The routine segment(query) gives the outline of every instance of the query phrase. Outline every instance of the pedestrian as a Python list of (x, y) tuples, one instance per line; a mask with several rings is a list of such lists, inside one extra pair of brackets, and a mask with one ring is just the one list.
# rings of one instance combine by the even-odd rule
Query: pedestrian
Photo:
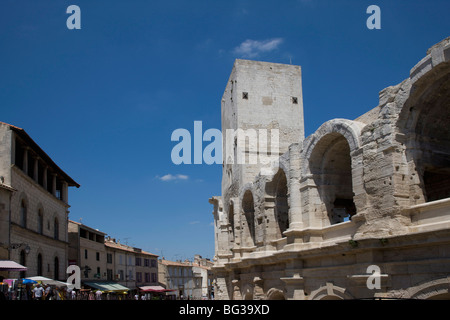
[(36, 287), (33, 290), (33, 299), (36, 300), (42, 300), (43, 294), (44, 294), (44, 290), (40, 284), (38, 283)]
[(53, 290), (50, 285), (46, 286), (44, 294), (44, 299), (47, 300), (52, 300), (53, 298)]
[(95, 294), (96, 296), (96, 300), (101, 300), (102, 291), (101, 290), (97, 290)]

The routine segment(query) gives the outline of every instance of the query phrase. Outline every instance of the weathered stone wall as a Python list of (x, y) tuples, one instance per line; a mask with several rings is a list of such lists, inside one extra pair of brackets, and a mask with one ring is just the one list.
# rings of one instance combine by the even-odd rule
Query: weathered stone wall
[[(450, 179), (450, 37), (429, 49), (425, 58), (412, 68), (409, 78), (397, 85), (386, 88), (380, 92), (379, 105), (355, 120), (335, 119), (326, 122), (310, 136), (305, 139), (300, 135), (296, 142), (291, 136), (285, 140), (289, 145), (279, 159), (273, 163), (272, 173), (263, 175), (257, 170), (245, 170), (244, 166), (233, 166), (230, 171), (225, 167), (222, 188), (223, 212), (218, 213), (218, 205), (214, 210), (217, 247), (229, 254), (216, 256), (217, 298), (232, 299), (311, 299), (385, 297), (408, 298), (449, 298), (448, 275), (450, 264), (450, 251), (445, 249), (450, 243), (450, 188), (446, 182)], [(258, 128), (270, 127), (272, 114), (258, 116), (254, 105), (236, 103), (232, 109), (234, 125)], [(283, 91), (284, 82), (280, 86), (258, 87), (257, 80), (251, 89), (257, 91), (264, 107), (275, 100), (277, 90)], [(282, 101), (278, 109), (291, 111), (278, 119), (278, 127), (287, 128), (292, 124), (287, 119), (303, 119), (303, 113), (298, 110), (289, 110), (287, 101)], [(371, 291), (365, 283), (369, 276), (367, 267), (375, 265), (381, 268), (381, 288)], [(244, 69), (257, 73), (267, 65), (247, 62)], [(230, 126), (229, 114), (222, 108), (222, 122)], [(228, 85), (224, 100), (231, 99)], [(253, 209), (253, 221), (247, 217)], [(236, 69), (230, 78), (236, 80)], [(240, 123), (240, 114), (247, 120)], [(235, 92), (234, 100), (242, 98)], [(234, 89), (241, 88), (239, 80)], [(283, 80), (290, 81), (294, 80), (288, 76)]]

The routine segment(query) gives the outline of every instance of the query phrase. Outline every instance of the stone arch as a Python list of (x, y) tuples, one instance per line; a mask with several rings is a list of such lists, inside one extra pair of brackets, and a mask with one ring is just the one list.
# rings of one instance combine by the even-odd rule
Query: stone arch
[(289, 227), (289, 200), (288, 202), (289, 190), (288, 179), (286, 173), (286, 171), (279, 167), (275, 174), (265, 184), (265, 206), (266, 216), (270, 216), (267, 228), (268, 231), (266, 235), (268, 240), (273, 240), (285, 237), (284, 233)]
[(229, 202), (228, 208), (227, 211), (227, 216), (228, 236), (230, 243), (234, 243), (235, 241), (235, 201), (231, 199)]
[(255, 210), (254, 193), (252, 188), (248, 187), (244, 187), (242, 191), (241, 202), (241, 230), (242, 234), (241, 241), (243, 247), (251, 247), (255, 246), (255, 239), (256, 235), (255, 230)]
[(365, 124), (360, 122), (346, 119), (333, 119), (322, 124), (316, 131), (316, 132), (304, 140), (302, 154), (302, 175), (304, 176), (311, 175), (310, 170), (309, 159), (311, 158), (311, 154), (321, 140), (325, 137), (334, 133), (342, 135), (347, 140), (350, 149), (350, 153), (353, 153), (361, 147), (361, 131)]
[[(429, 50), (428, 55), (423, 59), (412, 69), (410, 79), (410, 95), (401, 107), (396, 126), (402, 134), (398, 140), (407, 147), (405, 153), (409, 171), (410, 195), (422, 202), (433, 201), (450, 197), (450, 129), (448, 125), (450, 121), (450, 80), (450, 53), (450, 39), (446, 39), (440, 44)], [(436, 57), (442, 56), (442, 61), (433, 61)], [(445, 45), (447, 54), (443, 54), (443, 49)]]
[(326, 283), (326, 284), (315, 290), (311, 292), (311, 293), (308, 300), (346, 300), (353, 299), (353, 298), (350, 294), (346, 292), (346, 289), (335, 285), (331, 283)]
[(420, 300), (427, 299), (434, 300), (443, 299), (447, 300), (450, 299), (450, 281), (449, 277), (442, 277), (444, 278), (439, 278), (422, 282), (415, 286), (408, 288), (402, 298), (417, 299), (422, 299)]
[[(311, 211), (317, 212), (315, 218), (321, 220), (322, 226), (343, 222), (348, 220), (358, 212), (355, 202), (355, 195), (361, 196), (365, 193), (362, 184), (362, 171), (360, 145), (360, 133), (365, 124), (343, 119), (334, 119), (323, 124), (305, 143), (302, 157), (303, 179), (310, 179), (314, 184), (309, 186), (316, 189), (308, 191), (309, 202), (315, 204)], [(314, 200), (315, 196), (320, 199), (320, 203)]]
[(269, 300), (286, 300), (286, 298), (284, 292), (281, 290), (276, 288), (272, 288), (267, 292), (266, 297), (266, 299)]

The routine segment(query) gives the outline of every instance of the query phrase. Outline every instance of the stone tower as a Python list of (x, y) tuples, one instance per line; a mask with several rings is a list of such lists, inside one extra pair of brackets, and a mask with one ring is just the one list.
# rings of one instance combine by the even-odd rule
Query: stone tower
[[(222, 99), (221, 107), (223, 142), (223, 164), (222, 195), (226, 196), (228, 190), (233, 194), (233, 184), (241, 186), (253, 181), (254, 177), (260, 173), (263, 165), (259, 156), (267, 145), (267, 150), (266, 154), (275, 158), (287, 151), (291, 143), (300, 143), (304, 138), (303, 101), (302, 96), (301, 70), (300, 66), (236, 59), (224, 93)], [(246, 135), (245, 152), (245, 163), (239, 162), (237, 155), (238, 138), (227, 133), (236, 131), (241, 128)], [(267, 137), (267, 144), (261, 143), (261, 138)], [(278, 142), (279, 148), (272, 148), (273, 144)], [(253, 138), (252, 134), (256, 134), (258, 145)], [(278, 129), (278, 136), (271, 136), (277, 132), (272, 129)], [(256, 163), (251, 160), (252, 156), (257, 159)]]

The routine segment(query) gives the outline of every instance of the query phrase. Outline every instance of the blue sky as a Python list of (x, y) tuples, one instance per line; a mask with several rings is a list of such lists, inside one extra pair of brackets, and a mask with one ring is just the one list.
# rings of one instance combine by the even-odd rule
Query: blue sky
[[(214, 254), (213, 216), (208, 197), (220, 195), (221, 165), (174, 165), (171, 160), (171, 151), (176, 143), (171, 141), (171, 133), (178, 128), (185, 128), (193, 134), (194, 121), (203, 121), (203, 130), (220, 127), (220, 101), (235, 58), (242, 58), (300, 65), (302, 69), (306, 136), (310, 135), (324, 122), (333, 118), (354, 119), (377, 105), (379, 91), (408, 77), (410, 69), (425, 55), (428, 48), (450, 35), (450, 1), (327, 1), (323, 0), (271, 1), (178, 1), (96, 0), (47, 1), (1, 0), (0, 8), (0, 120), (24, 128), (55, 162), (82, 186), (70, 190), (70, 218), (107, 233), (117, 239), (170, 259), (190, 259), (197, 253), (211, 259)], [(381, 8), (381, 30), (368, 30), (366, 8), (373, 3)], [(66, 25), (68, 5), (77, 4), (81, 10), (81, 30), (69, 30)]]

